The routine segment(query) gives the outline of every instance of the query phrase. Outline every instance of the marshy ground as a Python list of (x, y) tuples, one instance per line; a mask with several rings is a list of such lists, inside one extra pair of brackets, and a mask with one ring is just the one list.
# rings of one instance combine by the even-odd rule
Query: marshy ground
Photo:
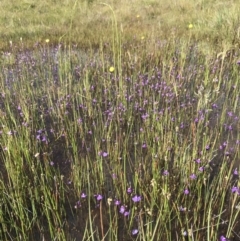
[(240, 184), (239, 179), (240, 151), (240, 89), (239, 80), (240, 62), (239, 41), (240, 21), (238, 16), (240, 4), (236, 1), (197, 1), (191, 4), (186, 1), (170, 1), (166, 3), (159, 1), (110, 1), (105, 3), (81, 1), (39, 2), (33, 0), (26, 2), (1, 2), (1, 24), (0, 95), (0, 206), (0, 240), (7, 240), (175, 240), (240, 240)]

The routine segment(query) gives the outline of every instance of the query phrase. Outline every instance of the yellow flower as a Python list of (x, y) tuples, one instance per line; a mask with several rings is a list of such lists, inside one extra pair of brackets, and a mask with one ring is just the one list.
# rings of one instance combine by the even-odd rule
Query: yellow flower
[(141, 40), (144, 40), (146, 38), (143, 36), (142, 35)]
[(47, 39), (45, 41), (46, 43), (50, 43), (48, 42), (51, 40)]
[(112, 65), (109, 69), (109, 70), (111, 73), (114, 72), (115, 69)]
[(137, 18), (141, 17), (139, 16), (141, 15), (136, 15)]
[(193, 27), (193, 24), (189, 24), (188, 27), (190, 29), (194, 28)]

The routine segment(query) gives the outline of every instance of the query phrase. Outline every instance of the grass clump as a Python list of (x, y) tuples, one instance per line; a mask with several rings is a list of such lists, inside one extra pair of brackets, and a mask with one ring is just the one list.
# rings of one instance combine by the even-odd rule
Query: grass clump
[[(3, 0), (2, 5), (6, 10), (5, 16), (9, 18), (7, 9), (12, 9), (13, 35), (10, 30), (4, 34), (9, 43), (8, 49), (3, 51), (0, 62), (0, 141), (1, 189), (0, 236), (2, 240), (184, 240), (238, 240), (240, 236), (239, 230), (239, 166), (240, 162), (239, 149), (240, 140), (239, 131), (239, 64), (237, 2), (222, 2), (216, 5), (217, 11), (208, 11), (214, 1), (189, 3), (185, 1), (171, 1), (160, 6), (161, 1), (131, 1), (125, 5), (113, 1), (104, 3), (77, 1), (65, 1), (56, 3), (14, 2), (11, 8)], [(25, 31), (27, 37), (33, 24), (39, 23), (38, 17), (25, 19), (24, 28), (14, 31), (19, 26), (14, 19), (24, 11), (33, 11), (43, 17), (41, 28), (35, 32), (28, 42), (23, 38), (17, 45), (16, 40)], [(85, 16), (81, 21), (76, 17), (84, 12)], [(231, 10), (229, 14), (221, 6), (228, 6)], [(233, 35), (224, 34), (226, 26)], [(60, 14), (62, 26), (56, 25)], [(50, 13), (46, 21), (44, 9)], [(210, 24), (215, 31), (208, 32)], [(96, 31), (101, 24), (101, 33)], [(48, 23), (49, 33), (45, 32)], [(135, 8), (130, 7), (135, 2)]]

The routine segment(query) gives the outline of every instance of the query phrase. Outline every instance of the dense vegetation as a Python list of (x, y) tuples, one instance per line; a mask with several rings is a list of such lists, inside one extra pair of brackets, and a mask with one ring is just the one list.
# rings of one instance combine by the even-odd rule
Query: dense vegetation
[(240, 96), (239, 73), (240, 68), (239, 43), (240, 21), (238, 16), (240, 4), (236, 1), (167, 1), (110, 1), (106, 3), (95, 1), (1, 1), (1, 45), (2, 50), (0, 62), (0, 206), (0, 240), (153, 240), (240, 240), (240, 187), (239, 176), (240, 154)]

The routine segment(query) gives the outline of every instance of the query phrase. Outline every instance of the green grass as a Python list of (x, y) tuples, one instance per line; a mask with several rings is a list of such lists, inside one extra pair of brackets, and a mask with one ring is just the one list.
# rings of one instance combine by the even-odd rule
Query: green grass
[[(117, 1), (107, 1), (103, 2), (95, 0), (91, 1), (76, 0), (48, 1), (32, 1), (1, 1), (0, 5), (1, 35), (1, 49), (8, 47), (10, 39), (14, 45), (21, 45), (20, 37), (26, 46), (32, 48), (35, 42), (44, 42), (45, 39), (50, 39), (51, 43), (65, 42), (76, 43), (82, 48), (99, 47), (101, 42), (112, 42), (110, 37), (112, 30), (111, 26), (112, 16), (112, 12), (106, 4), (110, 5), (114, 11), (118, 24), (118, 29), (121, 33), (123, 40), (140, 40), (143, 36), (148, 40), (156, 39), (160, 40), (174, 38), (185, 40), (190, 38), (197, 39), (201, 44), (203, 51), (207, 51), (211, 55), (211, 50), (206, 45), (214, 46), (214, 49), (230, 48), (239, 43), (239, 11), (240, 5), (238, 1), (197, 1), (191, 2), (184, 0), (178, 1), (172, 0), (167, 3), (164, 1), (145, 0)], [(190, 32), (188, 28), (189, 24), (194, 25)]]
[(239, 117), (240, 106), (239, 67), (239, 1), (168, 1), (98, 1), (70, 1), (0, 1), (1, 17), (0, 100), (0, 206), (0, 240), (7, 240), (153, 240), (223, 240), (223, 236), (231, 240), (240, 240), (239, 211), (240, 183), (239, 178), (240, 152)]

